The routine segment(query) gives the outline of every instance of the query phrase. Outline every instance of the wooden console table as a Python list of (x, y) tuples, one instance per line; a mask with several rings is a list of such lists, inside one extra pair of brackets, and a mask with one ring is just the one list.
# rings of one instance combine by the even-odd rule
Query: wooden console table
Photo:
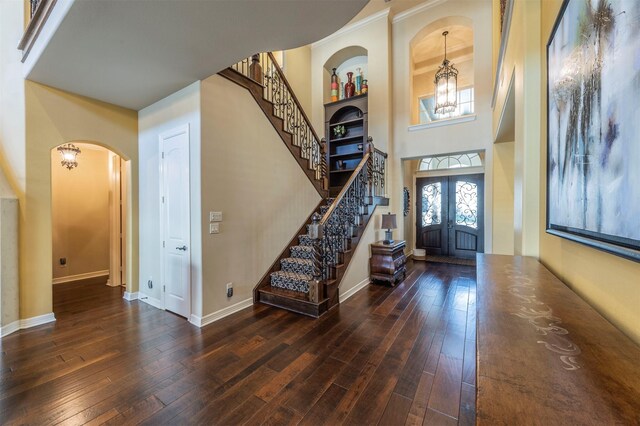
[(477, 425), (513, 424), (553, 425), (558, 424), (640, 424), (640, 348), (604, 318), (534, 258), (527, 257), (488, 255), (478, 254), (477, 262)]
[(397, 240), (390, 244), (385, 244), (381, 241), (371, 244), (370, 273), (370, 277), (372, 281), (384, 281), (394, 285), (400, 278), (404, 279), (406, 275), (406, 258), (404, 254), (404, 250), (406, 245), (404, 240)]

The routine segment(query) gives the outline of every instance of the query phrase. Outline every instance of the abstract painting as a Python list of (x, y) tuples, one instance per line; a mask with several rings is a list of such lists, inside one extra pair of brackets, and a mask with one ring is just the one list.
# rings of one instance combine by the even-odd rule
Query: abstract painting
[(548, 107), (548, 145), (547, 232), (587, 244), (640, 262), (640, 0), (565, 0), (547, 47)]

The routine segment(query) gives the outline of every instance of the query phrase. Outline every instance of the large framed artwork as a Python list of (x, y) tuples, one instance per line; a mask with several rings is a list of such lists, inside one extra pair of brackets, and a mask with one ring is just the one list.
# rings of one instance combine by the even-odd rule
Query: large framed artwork
[(640, 262), (640, 0), (565, 0), (547, 46), (548, 107), (547, 212), (547, 232), (635, 260)]

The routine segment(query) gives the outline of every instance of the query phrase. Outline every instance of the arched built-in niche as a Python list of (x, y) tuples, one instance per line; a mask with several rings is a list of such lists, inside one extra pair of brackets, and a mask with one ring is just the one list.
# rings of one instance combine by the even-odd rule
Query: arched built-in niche
[(323, 99), (325, 104), (331, 102), (330, 90), (332, 69), (335, 68), (339, 83), (347, 83), (347, 72), (354, 72), (354, 78), (359, 67), (365, 79), (367, 79), (368, 73), (368, 50), (360, 46), (349, 46), (334, 53), (325, 63), (323, 67)]
[[(464, 17), (446, 17), (433, 22), (422, 28), (412, 39), (410, 43), (410, 95), (411, 125), (426, 124), (430, 122), (474, 113), (474, 33), (471, 19)], [(433, 110), (433, 103), (435, 74), (442, 63), (444, 58), (444, 31), (448, 31), (447, 40), (447, 59), (451, 61), (458, 70), (458, 107), (455, 112), (442, 115), (436, 115)]]

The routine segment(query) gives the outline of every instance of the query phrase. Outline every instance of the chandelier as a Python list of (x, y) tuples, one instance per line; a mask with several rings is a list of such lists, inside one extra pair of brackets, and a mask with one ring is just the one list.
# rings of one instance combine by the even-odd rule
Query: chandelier
[(458, 71), (446, 57), (446, 37), (449, 31), (445, 31), (441, 34), (444, 36), (444, 60), (435, 75), (435, 114), (442, 114), (454, 111), (457, 106), (457, 79)]
[(57, 150), (60, 154), (62, 158), (61, 165), (69, 170), (70, 170), (78, 166), (77, 157), (81, 152), (79, 148), (74, 145), (70, 143), (68, 143), (58, 147)]

